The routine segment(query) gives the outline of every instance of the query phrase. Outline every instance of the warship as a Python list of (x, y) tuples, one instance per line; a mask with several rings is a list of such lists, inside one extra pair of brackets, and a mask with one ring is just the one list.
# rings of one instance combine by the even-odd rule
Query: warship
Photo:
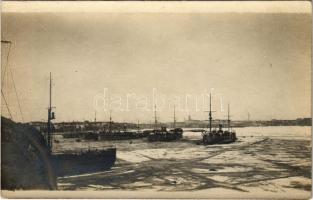
[(174, 118), (173, 129), (169, 130), (167, 130), (167, 128), (163, 126), (159, 129), (157, 127), (156, 106), (155, 105), (155, 129), (150, 132), (148, 132), (149, 134), (147, 138), (149, 142), (165, 141), (165, 142), (169, 141), (173, 141), (181, 139), (183, 135), (183, 129), (181, 128), (176, 128), (176, 121), (175, 110), (175, 106), (174, 109)]
[(75, 175), (93, 172), (101, 171), (110, 169), (114, 165), (116, 158), (116, 148), (94, 149), (90, 149), (79, 152), (66, 152), (58, 154), (52, 154), (52, 160), (53, 166), (56, 176), (66, 176)]
[(64, 133), (63, 132), (62, 137), (65, 138), (80, 138), (86, 133), (81, 132), (78, 132), (74, 131), (76, 132)]
[[(89, 127), (88, 130), (76, 130), (75, 128), (71, 131), (61, 132), (53, 134), (56, 135), (60, 135), (64, 138), (66, 139), (75, 138), (77, 142), (78, 141), (87, 140), (91, 141), (110, 140), (125, 140), (138, 139), (143, 138), (148, 136), (148, 133), (146, 131), (140, 130), (139, 123), (139, 121), (136, 128), (138, 130), (132, 129), (128, 129), (126, 124), (124, 122), (122, 125), (119, 123), (115, 124), (112, 120), (111, 113), (110, 111), (110, 118), (109, 122), (106, 123), (106, 125)], [(96, 117), (94, 122), (96, 123)]]
[(45, 135), (45, 138), (49, 152), (51, 163), (52, 161), (52, 167), (57, 177), (58, 176), (64, 176), (75, 175), (100, 171), (110, 169), (114, 165), (116, 158), (116, 148), (110, 147), (103, 149), (92, 149), (88, 148), (87, 150), (83, 149), (79, 151), (70, 151), (55, 153), (53, 151), (53, 129), (54, 131), (52, 120), (56, 119), (55, 118), (55, 113), (51, 110), (55, 107), (52, 107), (52, 99), (51, 95), (52, 91), (52, 83), (51, 72), (50, 75), (50, 84), (49, 103), (48, 112), (47, 131)]
[(211, 93), (210, 95), (210, 101), (209, 120), (209, 130), (207, 131), (203, 131), (202, 134), (202, 141), (204, 145), (219, 144), (225, 144), (234, 142), (237, 140), (236, 133), (236, 132), (231, 130), (230, 123), (230, 114), (229, 103), (228, 106), (228, 121), (227, 119), (228, 126), (228, 130), (224, 131), (223, 132), (222, 125), (223, 124), (219, 124), (219, 129), (217, 130), (213, 130), (212, 132), (212, 119), (211, 100)]
[(138, 121), (137, 130), (127, 130), (127, 128), (125, 124), (124, 123), (123, 130), (121, 130), (114, 128), (114, 122), (112, 121), (111, 112), (110, 113), (110, 120), (108, 124), (108, 127), (103, 131), (98, 132), (99, 140), (125, 140), (138, 139), (142, 138), (147, 137), (148, 134), (140, 130), (139, 126), (139, 122)]

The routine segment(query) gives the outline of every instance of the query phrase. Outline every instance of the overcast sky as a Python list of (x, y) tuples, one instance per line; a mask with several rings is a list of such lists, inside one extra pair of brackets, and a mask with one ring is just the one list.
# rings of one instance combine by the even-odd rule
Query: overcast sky
[[(231, 104), (231, 114), (233, 119), (247, 119), (247, 112), (251, 114), (251, 119), (289, 119), (301, 117), (310, 117), (311, 78), (310, 57), (311, 31), (309, 14), (228, 13), (224, 14), (196, 13), (192, 14), (184, 13), (69, 13), (2, 13), (2, 38), (13, 42), (8, 65), (12, 70), (25, 121), (46, 120), (48, 102), (49, 72), (53, 74), (53, 103), (58, 121), (93, 120), (95, 111), (97, 111), (97, 120), (108, 120), (109, 108), (104, 109), (101, 98), (106, 90), (115, 103), (112, 108), (112, 116), (114, 121), (137, 121), (148, 122), (153, 119), (153, 90), (161, 98), (171, 98), (175, 96), (184, 99), (186, 95), (191, 95), (190, 99), (198, 98), (208, 90), (212, 89), (214, 117), (225, 119), (227, 103)], [(198, 103), (197, 109), (193, 100), (189, 100), (188, 107), (182, 102), (176, 104), (178, 122), (185, 119), (190, 114), (193, 119), (207, 119), (207, 104)], [(14, 119), (20, 121), (16, 98), (13, 92), (10, 79), (6, 78), (4, 88)], [(173, 105), (167, 100), (164, 105), (158, 105), (159, 110), (157, 114), (160, 121), (172, 121)], [(135, 108), (134, 103), (136, 97), (142, 102), (146, 97), (148, 110)], [(3, 58), (8, 51), (7, 46), (2, 44), (2, 67), (7, 64)], [(131, 94), (128, 109), (125, 109), (125, 99), (127, 94)], [(122, 100), (121, 108), (117, 108), (116, 102), (118, 95)], [(7, 112), (2, 102), (3, 114), (7, 116)]]

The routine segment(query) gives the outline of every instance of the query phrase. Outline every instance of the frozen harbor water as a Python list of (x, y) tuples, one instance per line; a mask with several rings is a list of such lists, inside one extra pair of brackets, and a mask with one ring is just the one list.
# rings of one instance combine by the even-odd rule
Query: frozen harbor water
[(61, 140), (56, 146), (55, 151), (64, 151), (69, 149), (90, 148), (103, 148), (112, 145), (117, 147), (117, 160), (115, 166), (109, 171), (100, 172), (75, 176), (58, 178), (58, 187), (62, 190), (88, 190), (105, 191), (113, 197), (118, 197), (124, 194), (130, 197), (140, 197), (148, 192), (156, 197), (168, 197), (176, 192), (184, 197), (201, 197), (205, 198), (222, 197), (227, 198), (236, 196), (241, 197), (272, 197), (295, 198), (305, 198), (310, 196), (311, 186), (311, 132), (310, 127), (255, 127), (253, 128), (237, 128), (238, 142), (230, 144), (201, 146), (196, 144), (197, 140), (201, 138), (201, 133), (185, 131), (183, 140), (176, 142), (164, 142), (148, 143), (144, 139), (128, 141), (74, 142), (76, 140)]

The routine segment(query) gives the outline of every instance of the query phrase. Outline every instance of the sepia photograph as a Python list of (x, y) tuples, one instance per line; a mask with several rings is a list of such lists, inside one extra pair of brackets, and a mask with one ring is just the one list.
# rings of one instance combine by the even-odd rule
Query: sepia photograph
[(312, 29), (311, 1), (230, 1), (214, 2), (198, 1), (141, 2), (45, 1), (3, 1), (2, 5), (1, 22), (1, 195), (5, 198), (142, 198), (170, 198), (277, 199), (310, 199), (312, 194), (311, 175), (311, 128), (312, 124), (311, 107), (311, 47)]

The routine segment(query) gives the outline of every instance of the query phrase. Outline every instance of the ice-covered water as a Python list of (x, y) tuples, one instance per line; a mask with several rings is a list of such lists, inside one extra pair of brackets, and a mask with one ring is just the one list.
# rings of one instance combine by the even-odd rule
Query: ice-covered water
[(286, 127), (277, 126), (273, 127), (257, 127), (235, 128), (239, 140), (230, 144), (208, 145), (197, 145), (196, 141), (202, 138), (201, 132), (193, 132), (189, 129), (184, 129), (184, 140), (169, 142), (158, 142), (150, 143), (145, 139), (114, 141), (83, 141), (77, 142), (73, 139), (60, 139), (59, 143), (55, 144), (55, 148), (60, 151), (87, 148), (104, 148), (114, 145), (117, 149), (117, 160), (114, 167), (109, 171), (60, 178), (58, 179), (59, 189), (66, 190), (99, 190), (114, 193), (115, 197), (121, 197), (120, 191), (148, 191), (157, 197), (165, 192), (176, 192), (180, 194), (184, 191), (186, 196), (193, 194), (197, 194), (199, 198), (214, 197), (219, 194), (224, 198), (233, 196), (225, 196), (225, 192), (231, 190), (232, 194), (237, 192), (239, 197), (258, 194), (263, 198), (266, 191), (270, 197), (289, 197), (289, 194), (298, 194), (294, 197), (306, 197), (310, 195), (311, 161), (311, 127), (304, 127), (290, 126)]
[[(117, 147), (120, 152), (125, 150), (127, 151), (130, 149), (139, 151), (149, 149), (160, 149), (168, 147), (168, 143), (149, 143), (144, 139), (137, 140), (105, 141), (86, 141), (76, 142), (76, 139), (64, 139), (60, 138), (54, 138), (61, 142), (59, 143), (54, 143), (53, 147), (55, 152), (61, 152), (69, 150), (79, 151), (93, 148), (100, 149), (111, 147)], [(236, 131), (237, 137), (243, 141), (247, 141), (252, 140), (250, 138), (262, 138), (267, 137), (275, 139), (290, 139), (311, 140), (311, 127), (307, 126), (270, 126), (268, 127), (250, 127), (238, 128), (232, 129)], [(192, 132), (190, 128), (184, 128), (183, 139), (190, 141), (201, 140), (202, 136), (202, 132)], [(172, 147), (176, 147), (181, 148), (186, 147), (190, 148), (188, 144), (180, 142), (171, 143)], [(137, 159), (144, 160), (147, 158), (143, 157)], [(171, 153), (167, 151), (168, 155)]]

